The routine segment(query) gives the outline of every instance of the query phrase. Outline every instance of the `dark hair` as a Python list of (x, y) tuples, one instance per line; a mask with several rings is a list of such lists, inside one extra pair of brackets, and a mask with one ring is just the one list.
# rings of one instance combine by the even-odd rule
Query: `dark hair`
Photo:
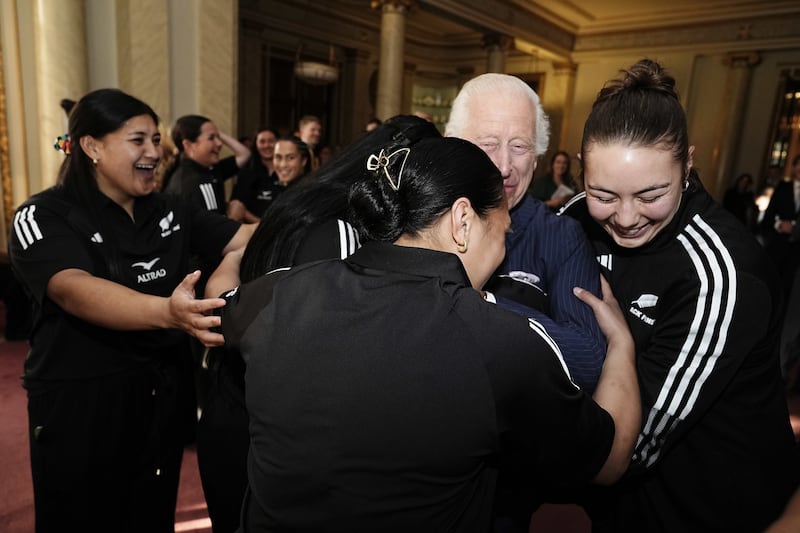
[(264, 125), (257, 128), (251, 138), (254, 145), (257, 141), (259, 135), (264, 132), (271, 132), (277, 141), (281, 136), (277, 129)]
[(245, 166), (246, 168), (253, 169), (259, 166), (264, 166), (257, 146), (257, 139), (260, 134), (264, 132), (268, 132), (272, 133), (276, 140), (280, 139), (280, 134), (273, 128), (266, 126), (260, 126), (251, 137), (252, 142), (251, 151), (251, 156)]
[(65, 99), (61, 99), (59, 104), (60, 106), (64, 111), (67, 117), (69, 117), (69, 115), (73, 107), (74, 107), (76, 103), (73, 99), (63, 98)]
[(302, 175), (307, 175), (311, 170), (311, 157), (309, 148), (307, 144), (299, 138), (293, 135), (289, 136), (279, 137), (276, 142), (290, 142), (295, 145), (301, 157), (305, 158), (305, 161)]
[[(584, 127), (581, 150), (584, 166), (592, 144), (607, 144), (615, 142), (622, 142), (633, 145), (646, 146), (663, 145), (671, 151), (675, 160), (686, 170), (689, 158), (689, 147), (686, 116), (675, 87), (675, 79), (666, 72), (659, 63), (649, 59), (642, 59), (623, 72), (623, 78), (609, 81), (599, 93)], [(690, 180), (697, 178), (693, 175)]]
[(557, 157), (562, 156), (566, 157), (567, 161), (567, 164), (564, 176), (563, 175), (561, 179), (563, 184), (570, 187), (574, 186), (574, 179), (570, 172), (571, 166), (571, 157), (569, 153), (563, 150), (559, 150), (553, 154), (550, 160), (550, 167), (549, 172), (554, 178), (553, 166)]
[(90, 136), (98, 139), (117, 130), (131, 118), (142, 115), (149, 115), (158, 126), (159, 118), (151, 107), (142, 101), (117, 89), (108, 88), (92, 91), (81, 98), (71, 109), (68, 122), (69, 135), (71, 140), (71, 154), (66, 157), (60, 168), (58, 180), (81, 204), (92, 212), (95, 204), (94, 193), (97, 189), (95, 170), (92, 160), (83, 150), (80, 144), (80, 139), (85, 136)]
[(349, 200), (352, 223), (366, 240), (393, 242), (403, 234), (416, 235), (433, 224), (460, 197), (467, 197), (479, 216), (484, 216), (489, 210), (502, 205), (504, 195), (501, 175), (497, 168), (483, 151), (471, 142), (456, 138), (422, 139), (410, 149), (391, 145), (384, 148), (383, 152), (388, 158), (385, 164), (377, 156), (370, 162), (377, 163), (362, 171), (368, 173), (352, 187)]
[(183, 140), (187, 140), (194, 143), (200, 135), (204, 124), (208, 122), (213, 122), (209, 118), (199, 115), (186, 115), (177, 119), (172, 129), (171, 136), (174, 144), (179, 153), (184, 154)]
[[(92, 91), (84, 96), (72, 107), (69, 115), (68, 126), (71, 142), (71, 153), (65, 159), (59, 171), (58, 181), (63, 187), (87, 213), (90, 220), (100, 228), (107, 227), (96, 201), (98, 190), (94, 165), (91, 158), (84, 152), (80, 144), (80, 139), (86, 135), (98, 139), (116, 131), (132, 118), (143, 115), (149, 115), (157, 126), (160, 120), (151, 107), (142, 101), (117, 89), (108, 88)], [(111, 280), (121, 280), (119, 253), (115, 239), (106, 239), (104, 245), (109, 249), (105, 256)]]
[(184, 155), (184, 150), (183, 141), (187, 140), (194, 143), (200, 135), (204, 124), (212, 121), (207, 117), (199, 115), (185, 115), (177, 119), (172, 129), (171, 135), (175, 148), (179, 154), (165, 171), (162, 181), (162, 190), (166, 190), (173, 175), (179, 166)]
[(417, 117), (408, 115), (399, 115), (389, 119), (376, 129), (361, 136), (338, 154), (326, 165), (300, 178), (270, 205), (245, 250), (240, 267), (240, 280), (245, 283), (275, 268), (295, 265), (296, 253), (300, 243), (310, 229), (323, 222), (335, 218), (348, 220), (348, 197), (351, 184), (362, 177), (367, 158), (372, 154), (379, 152), (381, 146), (392, 144), (400, 146), (412, 146), (421, 139), (442, 137), (434, 125)]

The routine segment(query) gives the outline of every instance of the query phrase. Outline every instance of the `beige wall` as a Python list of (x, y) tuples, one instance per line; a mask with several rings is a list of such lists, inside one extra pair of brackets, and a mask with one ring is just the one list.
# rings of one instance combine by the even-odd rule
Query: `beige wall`
[(149, 103), (168, 127), (180, 114), (199, 113), (209, 115), (223, 131), (235, 132), (237, 119), (238, 0), (57, 0), (28, 1), (24, 0), (1, 0), (0, 5), (0, 41), (4, 56), (3, 64), (12, 184), (13, 209), (32, 194), (55, 183), (63, 155), (52, 148), (54, 138), (66, 132), (66, 118), (59, 104), (62, 98), (78, 99), (89, 90), (105, 87), (117, 87)]
[[(695, 146), (695, 165), (705, 185), (714, 195), (730, 183), (717, 184), (716, 171), (718, 166), (720, 127), (725, 124), (722, 117), (729, 111), (723, 107), (729, 68), (724, 62), (726, 53), (698, 54), (690, 52), (675, 52), (649, 56), (663, 64), (676, 79), (676, 85), (687, 113), (690, 142)], [(760, 174), (766, 152), (771, 118), (780, 70), (790, 65), (800, 66), (800, 53), (793, 51), (785, 52), (761, 53), (762, 62), (753, 68), (746, 99), (746, 105), (742, 111), (742, 125), (737, 147), (732, 147), (736, 154), (728, 181), (743, 172), (751, 172), (755, 177)], [(565, 149), (572, 153), (579, 152), (583, 124), (600, 89), (607, 80), (617, 77), (620, 70), (645, 57), (637, 53), (606, 58), (587, 60), (579, 64), (576, 79), (575, 94), (572, 104), (572, 116), (566, 137)]]

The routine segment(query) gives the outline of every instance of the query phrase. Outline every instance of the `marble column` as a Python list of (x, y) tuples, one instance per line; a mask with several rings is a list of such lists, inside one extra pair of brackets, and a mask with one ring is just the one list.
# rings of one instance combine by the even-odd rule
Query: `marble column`
[(507, 55), (509, 50), (513, 48), (514, 44), (513, 38), (507, 35), (499, 34), (487, 34), (483, 36), (483, 46), (487, 53), (487, 67), (486, 72), (493, 73), (505, 73)]
[(171, 108), (168, 120), (173, 121), (184, 114), (200, 114), (211, 118), (220, 130), (235, 136), (237, 131), (237, 121), (238, 15), (238, 2), (234, 0), (169, 0), (169, 34), (170, 96)]
[(747, 99), (752, 72), (752, 68), (760, 62), (760, 55), (755, 52), (734, 52), (726, 55), (723, 62), (729, 67), (725, 92), (722, 96), (721, 114), (716, 132), (716, 141), (714, 145), (712, 164), (717, 171), (711, 174), (715, 177), (715, 184), (707, 184), (709, 189), (716, 198), (721, 199), (731, 179), (731, 174), (741, 139), (741, 129), (744, 107)]
[(170, 91), (170, 76), (168, 6), (161, 0), (117, 0), (116, 32), (117, 38), (117, 57), (119, 88), (145, 101), (166, 121), (171, 112)]
[(66, 132), (66, 118), (64, 110), (60, 106), (60, 101), (65, 98), (77, 100), (88, 91), (87, 43), (83, 0), (65, 0), (55, 9), (40, 2), (32, 2), (24, 7), (18, 3), (18, 9), (32, 9), (33, 49), (35, 56), (35, 87), (25, 93), (32, 95), (36, 109), (29, 109), (26, 102), (26, 128), (33, 147), (38, 150), (40, 168), (29, 167), (32, 172), (30, 180), (31, 194), (55, 184), (64, 155), (54, 150), (52, 140)]
[(415, 4), (414, 0), (373, 0), (372, 7), (381, 9), (381, 23), (380, 52), (376, 109), (376, 114), (382, 121), (402, 112), (405, 28), (405, 18), (407, 11)]

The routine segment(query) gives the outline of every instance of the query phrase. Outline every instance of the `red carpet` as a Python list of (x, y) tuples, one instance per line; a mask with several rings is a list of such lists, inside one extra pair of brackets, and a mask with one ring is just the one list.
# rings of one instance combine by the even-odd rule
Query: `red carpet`
[[(27, 404), (25, 392), (21, 385), (20, 376), (22, 372), (24, 358), (29, 346), (26, 341), (5, 342), (0, 339), (0, 422), (2, 426), (0, 433), (0, 509), (0, 531), (7, 533), (31, 533), (34, 529), (32, 481), (30, 476), (27, 425)], [(211, 529), (197, 467), (196, 455), (192, 447), (185, 450), (176, 515), (175, 533), (210, 533)]]
[[(25, 393), (20, 380), (24, 358), (28, 348), (26, 341), (7, 342), (0, 339), (0, 422), (2, 426), (0, 433), (0, 514), (0, 531), (7, 533), (31, 533), (34, 529), (32, 487), (29, 466), (27, 426), (27, 406)], [(202, 532), (210, 533), (211, 529), (197, 467), (195, 450), (188, 447), (185, 451), (179, 493), (175, 529), (176, 533)], [(589, 533), (590, 523), (581, 508), (571, 505), (546, 505), (534, 515), (531, 525), (531, 532), (542, 533)], [(800, 438), (800, 395), (791, 397), (789, 402), (795, 434)]]

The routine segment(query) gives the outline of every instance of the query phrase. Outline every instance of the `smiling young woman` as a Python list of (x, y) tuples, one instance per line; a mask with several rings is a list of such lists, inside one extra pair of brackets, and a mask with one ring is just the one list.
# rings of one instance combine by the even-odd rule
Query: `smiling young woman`
[(222, 343), (221, 335), (209, 331), (220, 319), (206, 314), (225, 302), (218, 299), (194, 299), (194, 288), (200, 273), (188, 271), (189, 255), (220, 256), (243, 249), (253, 229), (191, 205), (185, 198), (155, 193), (155, 171), (161, 155), (157, 115), (147, 104), (116, 89), (101, 89), (83, 96), (69, 116), (69, 142), (57, 185), (24, 201), (15, 214), (9, 252), (13, 268), (32, 300), (34, 321), (30, 352), (25, 361), (23, 383), (28, 392), (31, 461), (37, 531), (172, 531), (182, 450), (192, 433), (196, 412), (190, 366), (189, 333), (209, 345)]
[(645, 59), (630, 67), (621, 79), (611, 81), (602, 89), (585, 124), (581, 153), (586, 193), (567, 206), (566, 212), (581, 219), (615, 295), (627, 310), (626, 319), (636, 342), (638, 375), (642, 392), (643, 422), (629, 471), (620, 484), (590, 501), (594, 531), (763, 531), (780, 513), (798, 481), (798, 469), (776, 349), (781, 293), (773, 268), (766, 259), (763, 248), (733, 215), (716, 203), (706, 191), (692, 167), (694, 148), (689, 144), (685, 114), (675, 90), (675, 81), (658, 63)]

